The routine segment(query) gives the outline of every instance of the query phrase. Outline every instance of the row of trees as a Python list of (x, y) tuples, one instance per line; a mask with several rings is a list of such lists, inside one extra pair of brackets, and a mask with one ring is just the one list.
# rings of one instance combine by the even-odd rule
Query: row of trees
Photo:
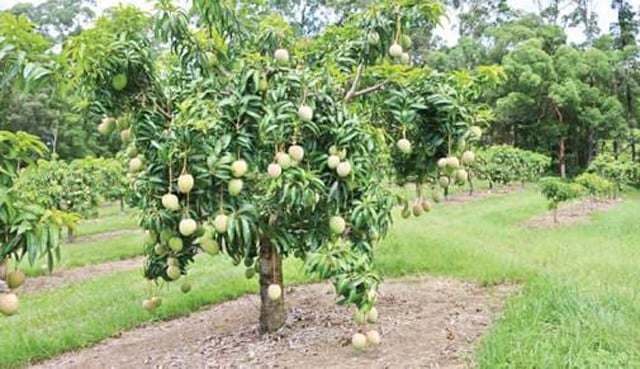
[(524, 185), (527, 182), (537, 182), (540, 177), (548, 171), (551, 164), (550, 157), (534, 152), (517, 148), (507, 145), (494, 145), (481, 150), (477, 153), (476, 158), (472, 166), (472, 172), (474, 176), (488, 181), (491, 189), (495, 185), (508, 185), (512, 183), (520, 183)]
[[(639, 14), (630, 1), (611, 0), (617, 18), (607, 33), (599, 29), (593, 0), (537, 1), (537, 12), (526, 13), (510, 6), (503, 0), (457, 0), (444, 3), (458, 21), (459, 41), (452, 47), (433, 34), (433, 27), (418, 24), (406, 34), (412, 39), (411, 61), (442, 71), (472, 70), (480, 66), (494, 65), (492, 72), (503, 82), (484, 86), (476, 93), (495, 113), (495, 122), (485, 136), (486, 143), (508, 143), (518, 147), (543, 153), (553, 158), (559, 174), (579, 174), (599, 152), (610, 152), (616, 157), (627, 152), (635, 161), (640, 115), (640, 53), (638, 45)], [(3, 60), (17, 59), (23, 63), (39, 62), (41, 67), (29, 73), (46, 73), (49, 83), (13, 91), (17, 76), (10, 63), (1, 63), (4, 80), (0, 97), (0, 114), (6, 118), (0, 124), (0, 129), (24, 130), (38, 136), (64, 159), (91, 155), (115, 155), (118, 140), (100, 137), (90, 128), (99, 117), (80, 113), (77, 107), (89, 103), (70, 86), (71, 61), (67, 54), (50, 51), (64, 47), (71, 36), (80, 33), (94, 16), (91, 0), (48, 0), (39, 5), (20, 4), (0, 15), (0, 46)], [(243, 2), (258, 16), (267, 17), (276, 10), (291, 24), (291, 35), (316, 37), (328, 27), (345, 24), (349, 14), (366, 8), (366, 2), (333, 0), (268, 0), (254, 6), (252, 1)], [(568, 31), (583, 33), (584, 42), (572, 45), (566, 40)]]
[(554, 222), (557, 222), (558, 207), (561, 203), (586, 196), (595, 199), (617, 198), (622, 191), (629, 187), (640, 188), (640, 163), (614, 159), (612, 155), (606, 153), (598, 156), (591, 163), (587, 171), (570, 180), (554, 177), (545, 177), (540, 179), (540, 186), (541, 192), (547, 199), (554, 216)]
[[(509, 143), (519, 147), (544, 153), (552, 157), (560, 175), (575, 174), (585, 169), (598, 153), (611, 152), (616, 157), (626, 151), (635, 161), (640, 115), (640, 51), (638, 44), (640, 16), (630, 1), (615, 0), (610, 3), (618, 16), (608, 32), (601, 32), (597, 27), (597, 13), (593, 12), (594, 1), (538, 1), (539, 12), (526, 14), (511, 8), (506, 1), (470, 1), (455, 2), (460, 20), (460, 39), (455, 46), (440, 46), (436, 52), (428, 53), (425, 58), (426, 63), (440, 70), (472, 68), (478, 65), (493, 64), (502, 66), (507, 77), (505, 83), (484, 93), (485, 102), (494, 108), (496, 119), (488, 135), (492, 142)], [(567, 42), (567, 28), (583, 30), (584, 42), (579, 44)]]
[[(50, 209), (57, 209), (76, 214), (84, 218), (92, 218), (98, 216), (98, 206), (106, 201), (119, 201), (123, 205), (127, 182), (123, 165), (118, 161), (113, 159), (97, 158), (88, 157), (67, 162), (59, 160), (39, 160), (23, 169), (14, 184), (15, 190), (20, 192), (23, 199), (31, 203), (35, 203)], [(68, 241), (73, 242), (73, 228), (68, 229)]]

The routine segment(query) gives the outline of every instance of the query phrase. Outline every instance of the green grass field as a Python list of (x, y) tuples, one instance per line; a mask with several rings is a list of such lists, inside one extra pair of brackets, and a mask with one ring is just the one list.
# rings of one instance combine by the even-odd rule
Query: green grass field
[(625, 202), (604, 214), (596, 214), (591, 223), (547, 229), (528, 229), (520, 225), (528, 218), (545, 211), (545, 203), (534, 190), (465, 204), (453, 204), (431, 215), (425, 232), (415, 233), (416, 223), (428, 221), (424, 219), (413, 219), (396, 223), (393, 234), (378, 253), (378, 265), (385, 275), (399, 275), (422, 273), (460, 277), (491, 284), (507, 280), (524, 283), (523, 293), (509, 301), (503, 318), (491, 330), (477, 355), (480, 368), (640, 368), (640, 304), (637, 287), (640, 282), (640, 222), (640, 193), (629, 193)]
[[(54, 270), (66, 269), (88, 265), (131, 258), (137, 256), (142, 255), (143, 232), (134, 230), (111, 238), (106, 238), (83, 242), (79, 242), (71, 244), (65, 244), (61, 246), (61, 261), (56, 265)], [(33, 265), (23, 262), (22, 269), (29, 276), (45, 275), (49, 272), (44, 260)]]
[[(480, 368), (640, 368), (640, 303), (638, 299), (640, 280), (640, 193), (626, 193), (624, 203), (604, 213), (596, 214), (590, 223), (546, 229), (530, 229), (520, 225), (529, 218), (546, 211), (545, 202), (533, 187), (526, 191), (469, 202), (440, 206), (422, 218), (397, 219), (392, 232), (378, 249), (376, 267), (387, 277), (422, 274), (453, 276), (489, 285), (506, 281), (522, 283), (522, 290), (508, 301), (503, 315), (491, 328), (479, 347), (476, 360)], [(11, 368), (97, 342), (120, 331), (151, 321), (185, 314), (202, 306), (232, 298), (256, 290), (256, 279), (248, 281), (243, 277), (243, 268), (234, 268), (223, 257), (211, 258), (203, 256), (197, 259), (188, 278), (195, 287), (192, 292), (179, 298), (179, 283), (163, 292), (164, 303), (156, 314), (148, 314), (139, 307), (148, 287), (138, 271), (124, 272), (81, 282), (63, 289), (22, 296), (20, 314), (0, 320), (0, 367)], [(120, 254), (120, 243), (106, 244), (102, 241), (83, 257), (88, 261), (93, 254)], [(286, 274), (288, 283), (299, 283), (306, 280), (299, 263), (286, 263)], [(64, 260), (73, 260), (75, 256), (69, 251)]]
[(119, 205), (111, 205), (100, 208), (99, 211), (99, 218), (86, 220), (81, 222), (78, 227), (75, 234), (78, 237), (125, 229), (137, 228), (137, 223), (134, 217), (134, 212), (128, 208), (121, 212)]

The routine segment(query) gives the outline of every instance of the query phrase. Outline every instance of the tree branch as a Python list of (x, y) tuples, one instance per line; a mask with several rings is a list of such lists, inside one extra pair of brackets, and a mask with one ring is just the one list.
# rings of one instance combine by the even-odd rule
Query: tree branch
[[(363, 89), (352, 93), (349, 97), (349, 99), (351, 98), (355, 98), (363, 95), (377, 91), (383, 88), (383, 87), (390, 81), (386, 80), (377, 84)], [(347, 98), (344, 99), (348, 100)]]
[(362, 76), (364, 69), (364, 63), (360, 63), (357, 69), (355, 78), (350, 89), (345, 96), (344, 100), (347, 101), (356, 93), (356, 90)]

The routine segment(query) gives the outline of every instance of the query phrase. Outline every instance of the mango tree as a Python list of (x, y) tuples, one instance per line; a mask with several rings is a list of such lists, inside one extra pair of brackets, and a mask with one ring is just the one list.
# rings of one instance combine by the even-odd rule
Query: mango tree
[[(141, 226), (147, 231), (144, 277), (158, 281), (174, 281), (186, 274), (198, 251), (227, 254), (236, 264), (245, 263), (248, 277), (259, 274), (261, 304), (260, 331), (273, 332), (285, 323), (282, 258), (293, 256), (305, 260), (309, 271), (333, 282), (342, 303), (357, 305), (356, 321), (376, 323), (377, 315), (374, 305), (380, 277), (371, 269), (375, 244), (390, 228), (393, 199), (383, 185), (385, 148), (374, 127), (362, 117), (362, 105), (351, 103), (366, 95), (390, 87), (384, 80), (375, 80), (375, 65), (400, 63), (407, 59), (400, 44), (402, 30), (414, 23), (433, 24), (443, 11), (441, 5), (427, 1), (382, 1), (363, 12), (352, 15), (343, 25), (327, 27), (325, 33), (309, 39), (296, 39), (292, 28), (278, 16), (255, 18), (250, 7), (200, 0), (187, 12), (160, 0), (154, 20), (157, 38), (151, 38), (144, 27), (150, 21), (130, 8), (121, 8), (97, 22), (97, 26), (72, 39), (66, 52), (76, 65), (76, 82), (90, 103), (91, 113), (105, 116), (100, 129), (108, 133), (123, 118), (119, 135), (134, 153), (131, 205), (142, 210)], [(155, 296), (143, 302), (145, 308), (154, 309), (161, 301)], [(352, 342), (360, 348), (367, 340), (359, 332)], [(380, 342), (376, 331), (370, 331), (368, 342)]]
[(482, 128), (478, 125), (487, 125), (491, 119), (490, 109), (476, 103), (476, 98), (469, 92), (479, 90), (483, 82), (481, 78), (490, 74), (459, 72), (444, 74), (434, 73), (427, 68), (414, 68), (408, 67), (396, 73), (393, 79), (395, 87), (384, 95), (369, 97), (385, 107), (371, 118), (388, 133), (394, 144), (391, 155), (394, 170), (393, 174), (399, 185), (405, 185), (408, 181), (414, 183), (416, 188), (416, 198), (411, 206), (407, 199), (402, 199), (404, 206), (402, 216), (407, 217), (413, 214), (417, 216), (430, 209), (430, 203), (423, 194), (424, 185), (430, 184), (432, 188), (432, 199), (439, 203), (447, 194), (451, 185), (472, 183), (468, 166), (474, 161), (475, 155), (472, 149), (482, 136)]
[[(19, 173), (24, 168), (46, 153), (46, 146), (36, 137), (20, 131), (14, 132), (0, 130), (0, 313), (7, 315), (14, 314), (18, 308), (18, 298), (12, 291), (20, 286), (24, 281), (24, 275), (18, 270), (10, 271), (8, 259), (13, 258), (17, 263), (25, 257), (33, 264), (39, 257), (45, 256), (50, 270), (59, 252), (60, 230), (61, 225), (73, 226), (77, 219), (73, 216), (48, 207), (38, 202), (33, 203), (25, 200), (22, 192), (14, 186)], [(36, 50), (44, 51), (46, 44), (42, 37), (32, 32), (31, 25), (24, 19), (15, 19), (8, 15), (2, 13), (0, 23), (4, 34), (21, 36), (8, 38), (0, 37), (0, 110), (4, 107), (11, 106), (8, 102), (11, 97), (34, 92), (49, 84), (47, 79), (51, 72), (38, 59)], [(0, 117), (0, 126), (7, 126), (6, 113)], [(33, 54), (26, 51), (33, 50)]]
[(579, 184), (584, 188), (586, 193), (590, 196), (592, 200), (596, 200), (597, 198), (601, 198), (612, 197), (614, 192), (614, 184), (606, 179), (596, 174), (592, 173), (585, 172), (578, 176), (574, 179), (575, 183)]
[(25, 199), (22, 192), (14, 186), (19, 171), (25, 166), (32, 165), (34, 160), (45, 153), (46, 147), (37, 137), (21, 132), (14, 133), (0, 130), (0, 313), (7, 315), (13, 315), (18, 310), (18, 297), (11, 291), (23, 285), (25, 278), (24, 274), (18, 270), (11, 271), (9, 267), (9, 259), (13, 258), (17, 265), (25, 256), (31, 265), (41, 256), (45, 256), (50, 271), (53, 267), (54, 261), (59, 258), (60, 231), (63, 225), (73, 227), (78, 218), (53, 208)]
[(540, 177), (549, 167), (551, 163), (551, 159), (545, 155), (530, 151), (521, 149), (508, 145), (496, 145), (485, 148), (479, 151), (475, 162), (473, 165), (473, 171), (477, 174), (479, 178), (489, 181), (490, 189), (497, 185), (507, 185), (514, 182), (521, 182), (524, 187), (524, 182), (536, 182)]
[(620, 192), (624, 189), (624, 187), (632, 182), (632, 176), (635, 171), (633, 168), (638, 165), (629, 161), (616, 159), (613, 155), (606, 153), (602, 153), (597, 156), (590, 164), (587, 170), (591, 173), (594, 173), (606, 179), (614, 184), (614, 197), (618, 197)]
[[(67, 162), (59, 160), (46, 160), (42, 159), (24, 169), (15, 182), (16, 189), (20, 191), (26, 201), (42, 204), (44, 206), (74, 213), (84, 218), (95, 218), (98, 214), (98, 206), (105, 198), (117, 195), (122, 196), (124, 185), (124, 172), (120, 163), (112, 159), (105, 159), (85, 158)], [(74, 227), (69, 227), (68, 232), (68, 242), (74, 242)]]

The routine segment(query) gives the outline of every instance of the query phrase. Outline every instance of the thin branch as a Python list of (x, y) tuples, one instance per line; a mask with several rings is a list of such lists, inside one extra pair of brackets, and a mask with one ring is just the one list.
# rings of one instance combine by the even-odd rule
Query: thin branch
[(161, 107), (155, 99), (149, 95), (147, 91), (144, 91), (144, 97), (153, 103), (155, 110), (160, 113), (166, 118), (170, 121), (173, 121), (173, 117), (172, 113), (169, 112)]
[(356, 93), (356, 90), (362, 76), (364, 69), (364, 63), (362, 63), (358, 66), (354, 80), (350, 89), (345, 96), (344, 100), (347, 101)]
[(140, 85), (137, 80), (133, 79), (136, 84), (139, 90), (141, 91), (143, 100), (142, 102), (143, 104), (148, 100), (152, 102), (154, 106), (155, 109), (163, 115), (170, 121), (174, 120), (173, 119), (173, 116), (161, 107), (156, 101), (149, 93), (146, 89), (143, 89)]
[(377, 84), (363, 89), (355, 92), (348, 97), (350, 98), (354, 98), (370, 93), (377, 91), (383, 88), (389, 81), (387, 80)]

